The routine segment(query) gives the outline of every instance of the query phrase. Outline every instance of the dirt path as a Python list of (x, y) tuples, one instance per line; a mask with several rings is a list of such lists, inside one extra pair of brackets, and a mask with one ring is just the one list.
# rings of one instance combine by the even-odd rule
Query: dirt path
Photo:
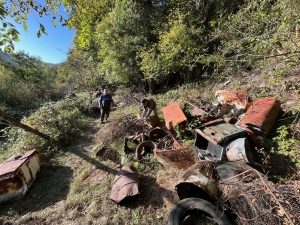
[(17, 201), (8, 201), (0, 205), (0, 218), (0, 225), (25, 224), (35, 225), (46, 224), (64, 225), (107, 224), (165, 224), (170, 210), (178, 200), (176, 192), (174, 189), (174, 181), (178, 180), (178, 171), (167, 170), (162, 168), (159, 164), (150, 164), (142, 168), (138, 168), (138, 172), (140, 177), (140, 195), (121, 206), (117, 205), (111, 201), (109, 197), (114, 178), (119, 170), (118, 164), (109, 160), (104, 161), (95, 155), (97, 143), (97, 134), (100, 128), (99, 119), (93, 119), (82, 131), (80, 137), (74, 142), (72, 146), (67, 147), (53, 162), (51, 166), (43, 165), (39, 174), (27, 193), (23, 198)]

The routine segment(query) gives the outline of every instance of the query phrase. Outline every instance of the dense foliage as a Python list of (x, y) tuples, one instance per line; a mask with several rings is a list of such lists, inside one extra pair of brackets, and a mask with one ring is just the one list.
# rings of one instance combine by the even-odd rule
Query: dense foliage
[(1, 154), (1, 162), (8, 155), (12, 154), (14, 152), (23, 152), (32, 149), (37, 149), (42, 157), (50, 157), (60, 147), (68, 144), (80, 133), (80, 129), (83, 123), (84, 117), (83, 113), (86, 109), (84, 101), (79, 98), (74, 98), (70, 99), (66, 98), (57, 102), (48, 102), (46, 103), (36, 111), (29, 116), (22, 119), (21, 122), (29, 126), (38, 130), (51, 138), (51, 141), (42, 138), (16, 127), (7, 127), (4, 131), (2, 143), (0, 151), (5, 154)]

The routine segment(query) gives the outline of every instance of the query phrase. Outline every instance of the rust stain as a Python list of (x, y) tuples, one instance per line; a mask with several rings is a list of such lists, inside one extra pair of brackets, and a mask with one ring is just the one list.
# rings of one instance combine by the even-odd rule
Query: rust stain
[(23, 187), (24, 183), (22, 177), (17, 176), (17, 177), (6, 179), (8, 180), (2, 181), (0, 183), (0, 195), (3, 195), (8, 193), (12, 191), (17, 191), (21, 189)]
[(31, 163), (29, 159), (27, 162), (26, 160), (26, 165), (29, 171), (31, 181), (34, 177), (32, 171), (30, 167), (30, 163)]
[(162, 108), (163, 113), (166, 125), (167, 128), (170, 129), (174, 126), (186, 120), (188, 120), (187, 119), (183, 112), (180, 108), (178, 104), (179, 103), (174, 103), (166, 107)]
[(194, 154), (192, 148), (186, 148), (167, 150), (160, 150), (156, 148), (156, 149), (153, 150), (154, 154), (158, 161), (166, 167), (172, 167), (181, 169), (185, 169), (191, 166), (196, 162)]

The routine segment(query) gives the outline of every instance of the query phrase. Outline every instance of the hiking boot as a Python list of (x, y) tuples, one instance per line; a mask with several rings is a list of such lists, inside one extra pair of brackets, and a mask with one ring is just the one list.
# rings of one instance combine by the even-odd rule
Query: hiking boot
[(100, 124), (105, 123), (102, 121), (100, 121)]

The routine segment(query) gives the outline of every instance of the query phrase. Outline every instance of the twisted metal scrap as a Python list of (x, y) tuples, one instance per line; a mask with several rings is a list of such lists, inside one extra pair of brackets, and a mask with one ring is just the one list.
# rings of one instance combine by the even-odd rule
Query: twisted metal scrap
[(148, 125), (141, 120), (137, 119), (135, 115), (131, 114), (129, 114), (121, 118), (114, 120), (110, 128), (111, 133), (110, 142), (114, 141), (115, 140), (120, 137), (128, 135), (136, 134), (141, 133), (145, 133), (148, 131), (149, 127)]
[(162, 140), (163, 145), (161, 146), (161, 150), (170, 150), (174, 148), (173, 143), (174, 141), (171, 136), (165, 136)]
[[(237, 224), (250, 225), (261, 225), (270, 224), (275, 225), (290, 224), (294, 225), (299, 224), (300, 207), (299, 184), (293, 185), (281, 185), (277, 187), (271, 183), (267, 183), (261, 176), (258, 171), (254, 169), (250, 169), (226, 180), (220, 181), (219, 185), (222, 195), (219, 201), (221, 205), (232, 210), (237, 216)], [(234, 184), (225, 182), (234, 178), (239, 178), (238, 182)], [(253, 173), (257, 174), (260, 178), (250, 182), (248, 181), (253, 179)], [(246, 180), (249, 183), (245, 183)]]
[(135, 115), (131, 114), (126, 115), (126, 116), (116, 119), (109, 123), (98, 132), (96, 136), (103, 142), (107, 144), (108, 144), (120, 137), (131, 135), (136, 135), (140, 133), (144, 133), (148, 131), (150, 125), (146, 123), (142, 120), (137, 119)]

